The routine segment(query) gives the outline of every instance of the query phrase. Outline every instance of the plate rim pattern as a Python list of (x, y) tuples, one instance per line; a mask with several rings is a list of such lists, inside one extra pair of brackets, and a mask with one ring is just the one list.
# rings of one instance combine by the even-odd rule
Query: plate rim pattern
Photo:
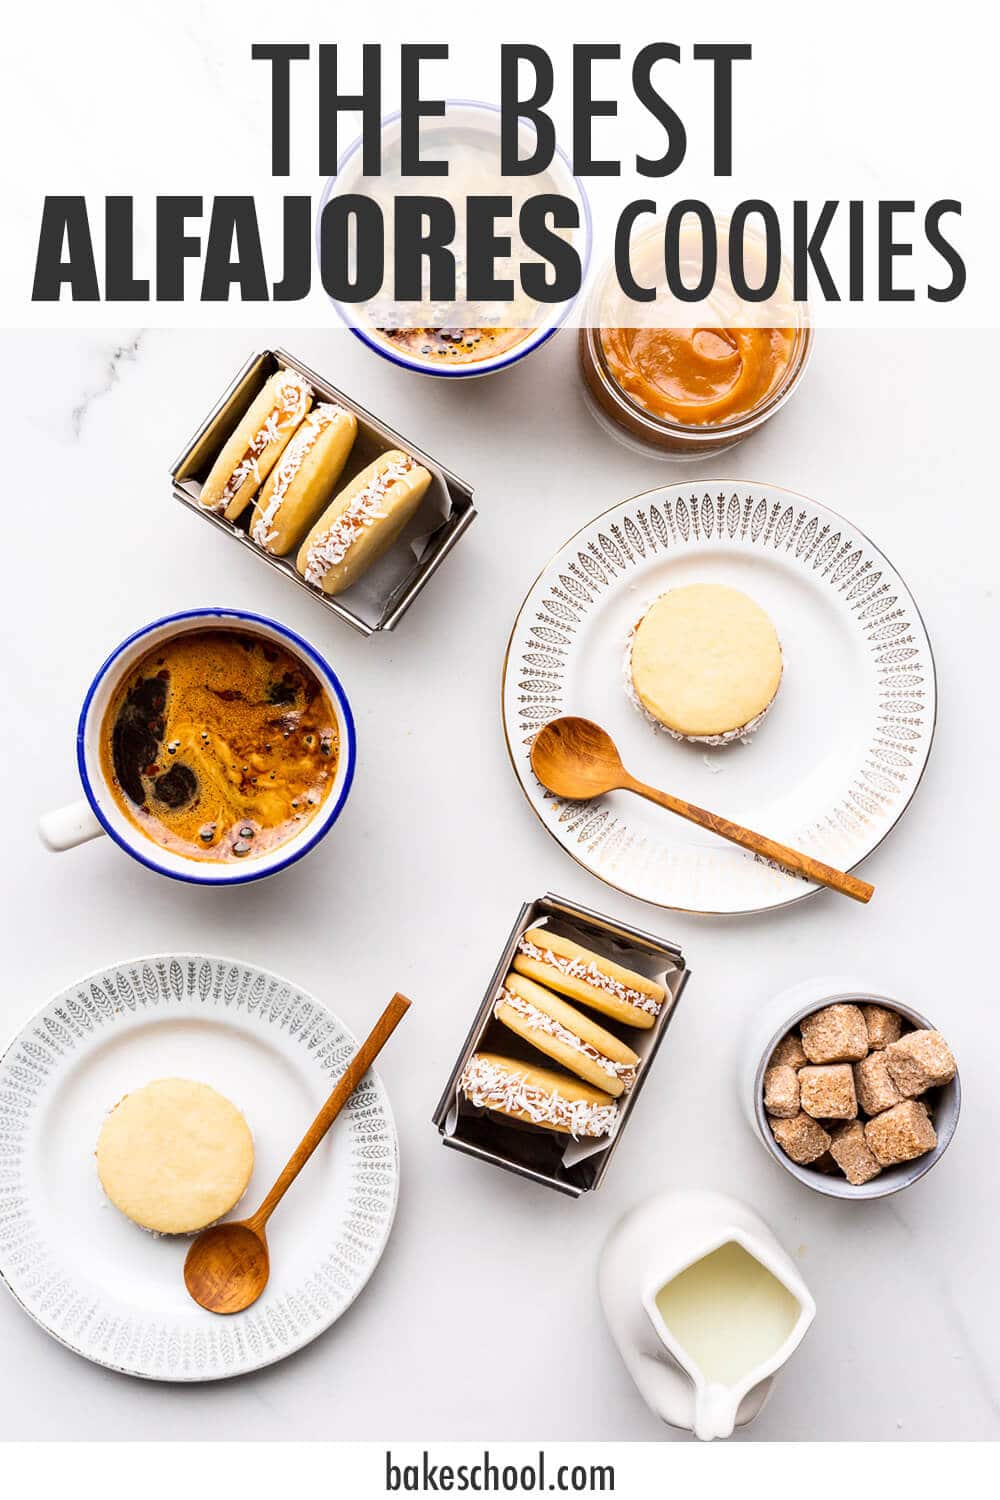
[(242, 1314), (170, 1331), (170, 1317), (128, 1318), (100, 1304), (99, 1294), (76, 1285), (48, 1249), (33, 1219), (26, 1154), (33, 1113), (61, 1064), (79, 1044), (145, 1009), (156, 1014), (238, 1013), (282, 1030), (333, 1081), (356, 1050), (356, 1037), (332, 1010), (290, 981), (250, 961), (181, 951), (146, 955), (101, 967), (65, 988), (31, 1015), (0, 1052), (0, 1279), (20, 1307), (53, 1339), (95, 1364), (138, 1378), (188, 1383), (229, 1378), (271, 1365), (304, 1347), (334, 1323), (356, 1299), (376, 1269), (388, 1241), (397, 1208), (400, 1176), (398, 1136), (385, 1085), (371, 1069), (344, 1110), (352, 1126), (352, 1174), (346, 1219), (305, 1283), (271, 1301), (266, 1297)]
[[(938, 693), (933, 648), (916, 600), (895, 565), (861, 528), (829, 507), (797, 491), (753, 479), (705, 480), (697, 484), (680, 482), (655, 486), (610, 506), (577, 529), (538, 572), (518, 610), (508, 640), (501, 677), (501, 716), (508, 757), (524, 796), (546, 830), (581, 867), (617, 891), (661, 908), (705, 915), (748, 915), (779, 909), (817, 894), (821, 887), (811, 885), (761, 906), (691, 907), (661, 900), (612, 879), (586, 857), (602, 846), (620, 852), (632, 839), (609, 809), (556, 798), (539, 788), (541, 804), (560, 809), (558, 826), (546, 819), (534, 796), (527, 748), (541, 724), (566, 712), (562, 692), (563, 661), (586, 614), (617, 579), (644, 561), (664, 558), (690, 544), (717, 541), (746, 544), (776, 554), (789, 553), (843, 595), (867, 637), (878, 678), (878, 723), (865, 762), (843, 802), (828, 814), (844, 833), (857, 834), (860, 818), (880, 812), (893, 800), (893, 782), (900, 784), (905, 796), (881, 834), (848, 867), (854, 869), (883, 842), (911, 803), (925, 771), (936, 731)], [(521, 632), (527, 610), (534, 609), (534, 623)], [(516, 674), (519, 697), (513, 702), (512, 679)], [(521, 634), (532, 637), (514, 651)]]

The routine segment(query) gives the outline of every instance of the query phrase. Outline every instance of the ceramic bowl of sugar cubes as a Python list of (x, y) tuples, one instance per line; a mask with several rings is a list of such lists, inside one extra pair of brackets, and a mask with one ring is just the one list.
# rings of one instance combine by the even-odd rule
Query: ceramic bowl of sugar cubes
[(759, 1020), (749, 1057), (753, 1061), (746, 1098), (751, 1123), (774, 1160), (806, 1186), (832, 1197), (870, 1199), (898, 1192), (925, 1175), (944, 1153), (956, 1131), (962, 1092), (955, 1058), (943, 1033), (909, 1005), (854, 981), (810, 981), (779, 997)]

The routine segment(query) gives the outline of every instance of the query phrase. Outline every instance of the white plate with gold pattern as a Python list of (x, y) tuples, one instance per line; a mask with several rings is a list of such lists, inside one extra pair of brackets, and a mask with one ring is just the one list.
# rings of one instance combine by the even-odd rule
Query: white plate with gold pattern
[(243, 1209), (261, 1200), (357, 1047), (356, 1040), (336, 1016), (294, 985), (249, 964), (204, 956), (163, 955), (114, 966), (69, 987), (28, 1022), (0, 1059), (0, 1276), (24, 1309), (53, 1337), (90, 1360), (133, 1376), (172, 1381), (203, 1381), (235, 1376), (275, 1362), (303, 1347), (337, 1320), (367, 1283), (386, 1245), (395, 1212), (399, 1172), (396, 1132), (384, 1086), (371, 1070), (268, 1226), (272, 1276), (262, 1299), (242, 1314), (221, 1318), (198, 1308), (185, 1291), (181, 1270), (190, 1239), (149, 1235), (128, 1221), (103, 1197), (93, 1153), (103, 1116), (126, 1092), (159, 1077), (180, 1076), (210, 1083), (242, 1109), (254, 1135), (256, 1161)]
[[(514, 624), (505, 663), (501, 708), (511, 762), (529, 803), (554, 838), (587, 870), (627, 894), (661, 906), (707, 913), (744, 913), (781, 907), (818, 888), (623, 791), (587, 803), (564, 802), (543, 790), (530, 769), (531, 740), (543, 724), (566, 713), (594, 719), (609, 731), (635, 776), (842, 868), (851, 870), (881, 842), (910, 803), (929, 756), (937, 708), (932, 650), (914, 599), (886, 557), (849, 521), (802, 495), (757, 483), (720, 481), (667, 486), (639, 495), (605, 512), (572, 537), (533, 584)], [(624, 691), (628, 635), (653, 599), (668, 589), (704, 581), (742, 589), (771, 615), (781, 641), (785, 668), (777, 697), (759, 729), (746, 740), (715, 748), (679, 741), (653, 727)]]

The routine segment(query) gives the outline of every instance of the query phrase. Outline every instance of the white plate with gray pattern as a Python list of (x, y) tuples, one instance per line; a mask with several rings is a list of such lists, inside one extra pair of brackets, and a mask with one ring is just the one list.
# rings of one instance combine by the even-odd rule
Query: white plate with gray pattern
[[(706, 913), (748, 913), (788, 905), (819, 888), (621, 791), (588, 803), (563, 802), (544, 791), (530, 769), (531, 740), (543, 724), (566, 713), (591, 718), (609, 730), (630, 770), (642, 779), (849, 871), (873, 851), (899, 819), (917, 788), (930, 751), (937, 711), (933, 655), (916, 603), (887, 558), (851, 522), (805, 497), (775, 487), (729, 480), (663, 487), (632, 498), (602, 514), (571, 538), (533, 584), (515, 622), (505, 662), (502, 709), (508, 750), (523, 792), (546, 828), (585, 869), (629, 895), (666, 907)], [(678, 741), (645, 720), (624, 691), (628, 633), (660, 592), (698, 582), (723, 583), (745, 591), (771, 615), (782, 643), (785, 673), (768, 716), (749, 740), (714, 749)]]
[(103, 1116), (125, 1093), (155, 1078), (178, 1075), (211, 1083), (244, 1111), (254, 1135), (256, 1162), (244, 1204), (262, 1199), (354, 1051), (356, 1040), (336, 1015), (290, 983), (248, 964), (205, 956), (167, 955), (141, 959), (98, 972), (61, 993), (28, 1023), (0, 1059), (0, 1275), (21, 1306), (53, 1337), (92, 1361), (135, 1376), (170, 1381), (205, 1381), (239, 1375), (280, 1360), (310, 1342), (339, 1318), (372, 1276), (389, 1236), (397, 1200), (399, 1168), (395, 1128), (384, 1086), (371, 1070), (268, 1226), (272, 1275), (263, 1297), (244, 1313), (222, 1319), (201, 1309), (187, 1296), (181, 1273), (189, 1238), (151, 1236), (130, 1223), (103, 1197), (92, 1156)]

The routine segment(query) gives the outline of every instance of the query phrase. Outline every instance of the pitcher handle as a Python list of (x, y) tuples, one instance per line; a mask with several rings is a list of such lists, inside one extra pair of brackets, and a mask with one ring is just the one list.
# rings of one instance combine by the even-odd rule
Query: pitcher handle
[(85, 798), (47, 813), (39, 819), (38, 828), (42, 840), (48, 849), (59, 852), (69, 849), (103, 834), (105, 830), (94, 814), (89, 803)]
[(631, 1373), (648, 1407), (663, 1421), (670, 1425), (682, 1428), (693, 1426), (694, 1394), (692, 1383), (686, 1373), (671, 1361), (655, 1354), (641, 1353), (631, 1366)]

